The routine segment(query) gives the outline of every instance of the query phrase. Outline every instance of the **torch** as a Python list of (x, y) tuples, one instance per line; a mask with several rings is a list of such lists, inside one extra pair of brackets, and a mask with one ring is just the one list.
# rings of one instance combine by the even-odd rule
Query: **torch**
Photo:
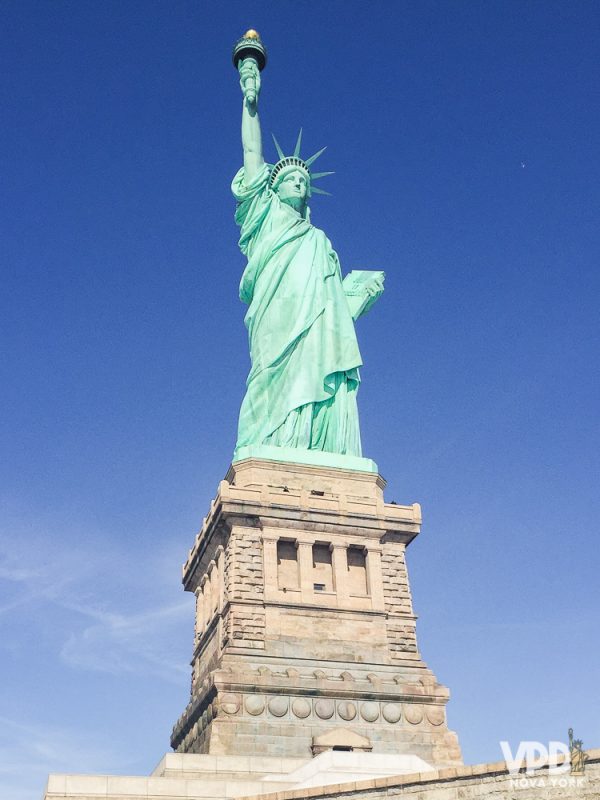
[[(234, 66), (239, 70), (240, 64), (246, 59), (253, 59), (261, 72), (264, 68), (267, 61), (267, 52), (258, 32), (250, 28), (236, 43), (233, 51), (232, 58)], [(256, 98), (256, 91), (252, 92), (252, 86), (245, 87), (244, 91), (248, 91), (247, 98), (250, 103), (254, 102)], [(255, 80), (248, 78), (247, 83)]]

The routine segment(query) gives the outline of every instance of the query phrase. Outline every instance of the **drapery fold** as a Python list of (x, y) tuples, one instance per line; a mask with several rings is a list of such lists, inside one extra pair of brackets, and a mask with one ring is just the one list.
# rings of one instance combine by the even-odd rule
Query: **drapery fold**
[(324, 233), (286, 204), (268, 186), (269, 168), (265, 165), (251, 181), (246, 182), (243, 168), (238, 171), (232, 183), (232, 191), (237, 202), (236, 221), (241, 229), (239, 247), (249, 260), (240, 282), (240, 298), (249, 306), (245, 319), (250, 344), (251, 368), (240, 413), (237, 448), (254, 443), (325, 450), (352, 455), (361, 455), (356, 393), (360, 379), (358, 370), (362, 363), (351, 314), (343, 291), (338, 257)]

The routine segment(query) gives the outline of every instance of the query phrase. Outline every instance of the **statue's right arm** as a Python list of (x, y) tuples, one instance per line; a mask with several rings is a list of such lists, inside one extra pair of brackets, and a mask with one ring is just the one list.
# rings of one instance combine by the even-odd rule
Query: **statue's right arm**
[(242, 113), (242, 129), (241, 127), (245, 177), (248, 182), (254, 178), (264, 164), (262, 149), (262, 141), (258, 110), (258, 98), (260, 91), (260, 74), (256, 62), (252, 59), (245, 59), (240, 65), (239, 69), (240, 75), (240, 83), (244, 97)]

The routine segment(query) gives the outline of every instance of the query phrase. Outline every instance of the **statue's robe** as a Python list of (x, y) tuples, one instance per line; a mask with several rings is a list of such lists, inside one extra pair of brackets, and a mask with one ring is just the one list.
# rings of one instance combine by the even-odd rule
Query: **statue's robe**
[(246, 182), (243, 167), (236, 175), (231, 186), (237, 203), (236, 221), (241, 228), (240, 249), (249, 259), (240, 284), (240, 299), (249, 305), (245, 320), (249, 335), (251, 368), (240, 413), (237, 448), (253, 444), (263, 444), (319, 450), (361, 456), (361, 448), (356, 395), (360, 379), (358, 370), (362, 363), (352, 318), (343, 289), (339, 260), (326, 235), (280, 199), (268, 186), (269, 170), (265, 164), (253, 180)]

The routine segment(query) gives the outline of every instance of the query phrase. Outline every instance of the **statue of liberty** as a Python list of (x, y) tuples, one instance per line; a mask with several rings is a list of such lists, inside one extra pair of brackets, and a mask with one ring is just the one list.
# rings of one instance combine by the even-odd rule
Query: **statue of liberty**
[[(240, 297), (249, 307), (244, 320), (249, 334), (251, 366), (240, 414), (235, 460), (245, 457), (253, 445), (308, 451), (324, 451), (345, 456), (362, 456), (356, 393), (360, 384), (359, 368), (362, 363), (353, 322), (370, 307), (383, 291), (383, 272), (353, 271), (343, 283), (338, 257), (325, 233), (311, 224), (308, 202), (313, 193), (324, 193), (313, 185), (316, 179), (332, 173), (312, 173), (311, 166), (325, 148), (304, 161), (300, 155), (301, 131), (293, 155), (286, 157), (275, 139), (279, 159), (275, 165), (265, 163), (258, 111), (260, 74), (258, 62), (253, 57), (239, 60), (240, 83), (243, 95), (242, 122), (243, 166), (233, 179), (232, 190), (237, 203), (235, 219), (241, 230), (239, 246), (248, 261), (240, 282)], [(248, 31), (246, 39), (258, 38), (256, 32)]]

